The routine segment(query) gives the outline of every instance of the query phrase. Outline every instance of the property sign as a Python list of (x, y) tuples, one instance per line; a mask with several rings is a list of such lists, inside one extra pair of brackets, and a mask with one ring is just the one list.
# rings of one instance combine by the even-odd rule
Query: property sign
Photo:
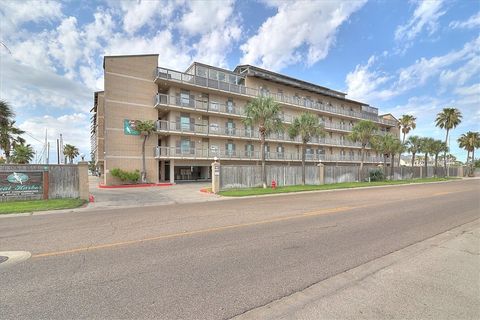
[(0, 172), (0, 197), (5, 198), (16, 198), (23, 199), (27, 197), (29, 198), (43, 195), (43, 172), (39, 171), (35, 171), (33, 172)]
[(136, 127), (138, 120), (131, 120), (125, 119), (124, 122), (124, 134), (129, 135), (140, 135), (140, 133), (137, 129)]

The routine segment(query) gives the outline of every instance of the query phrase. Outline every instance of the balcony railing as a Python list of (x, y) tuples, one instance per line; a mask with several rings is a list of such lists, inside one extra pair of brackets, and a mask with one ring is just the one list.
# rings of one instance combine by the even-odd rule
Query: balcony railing
[(365, 119), (384, 124), (395, 126), (396, 124), (394, 121), (383, 119), (369, 112), (361, 112), (339, 108), (330, 104), (326, 104), (304, 98), (293, 96), (289, 96), (267, 92), (237, 84), (216, 80), (176, 71), (159, 67), (156, 70), (155, 75), (156, 79), (164, 79), (177, 82), (220, 90), (232, 93), (245, 95), (253, 97), (264, 96), (272, 97), (277, 102), (301, 107), (333, 114), (337, 114), (360, 119)]
[[(155, 157), (163, 159), (175, 158), (190, 159), (205, 159), (210, 160), (216, 157), (221, 160), (261, 160), (261, 155), (259, 151), (246, 151), (224, 150), (200, 149), (176, 147), (161, 147), (159, 146), (155, 148)], [(330, 155), (315, 153), (307, 153), (305, 156), (305, 160), (309, 162), (360, 162), (360, 156), (352, 155)], [(265, 159), (269, 161), (302, 161), (301, 153), (276, 152), (266, 152)], [(369, 163), (379, 163), (383, 162), (383, 157), (369, 157), (365, 156), (364, 162)]]
[[(193, 111), (220, 113), (229, 116), (235, 115), (233, 116), (245, 117), (245, 109), (241, 106), (221, 104), (214, 101), (210, 101), (172, 96), (157, 93), (155, 96), (155, 107), (162, 105), (173, 106), (183, 108), (187, 108)], [(353, 126), (349, 124), (345, 124), (326, 121), (319, 121), (326, 129), (335, 130), (348, 131), (352, 130)], [(287, 114), (281, 114), (280, 116), (283, 122), (288, 124), (293, 122), (294, 117)]]
[[(195, 134), (207, 136), (230, 138), (259, 139), (259, 132), (256, 130), (251, 130), (240, 128), (228, 127), (224, 127), (213, 124), (202, 124), (186, 123), (162, 120), (157, 120), (156, 125), (157, 132), (164, 133)], [(336, 139), (325, 137), (313, 137), (309, 143), (333, 146), (361, 147), (361, 144), (357, 142), (353, 142), (345, 138), (343, 139)], [(281, 132), (279, 133), (272, 133), (266, 137), (266, 141), (271, 141), (297, 143), (301, 143), (301, 139), (299, 137), (291, 138), (286, 132)]]

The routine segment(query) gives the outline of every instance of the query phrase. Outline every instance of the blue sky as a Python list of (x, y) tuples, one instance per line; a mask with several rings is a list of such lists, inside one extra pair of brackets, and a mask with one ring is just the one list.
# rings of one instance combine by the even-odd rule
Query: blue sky
[[(417, 127), (413, 134), (443, 139), (445, 133), (432, 125), (436, 114), (444, 107), (456, 106), (464, 114), (464, 121), (452, 132), (452, 154), (464, 161), (466, 154), (456, 146), (456, 137), (467, 131), (480, 129), (480, 2), (475, 0), (425, 1), (365, 0), (345, 1), (185, 1), (45, 1), (18, 1), (2, 0), (0, 11), (0, 39), (11, 49), (0, 48), (0, 98), (9, 101), (16, 112), (18, 125), (28, 132), (27, 139), (39, 152), (47, 127), (52, 146), (59, 134), (63, 133), (65, 142), (78, 146), (83, 154), (89, 155), (89, 112), (93, 103), (93, 91), (103, 89), (102, 55), (160, 53), (159, 65), (183, 71), (193, 60), (232, 69), (238, 64), (247, 63), (266, 68), (347, 93), (350, 98), (359, 100), (379, 108), (382, 113), (391, 113), (398, 117), (405, 113), (417, 116)], [(53, 150), (50, 157), (56, 160)]]

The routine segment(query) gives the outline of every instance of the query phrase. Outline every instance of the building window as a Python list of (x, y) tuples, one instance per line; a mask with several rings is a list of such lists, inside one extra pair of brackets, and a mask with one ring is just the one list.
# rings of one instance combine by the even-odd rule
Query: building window
[(203, 67), (199, 66), (198, 65), (196, 69), (197, 73), (197, 76), (203, 77), (207, 77), (207, 69)]
[(233, 142), (229, 141), (228, 143), (227, 141), (226, 148), (226, 155), (231, 156), (235, 155), (235, 144)]
[(190, 104), (190, 95), (189, 91), (184, 91), (182, 90), (180, 94), (180, 104), (183, 106), (189, 106)]
[(210, 110), (214, 111), (218, 111), (219, 110), (219, 106), (218, 102), (214, 101), (210, 101)]
[(234, 124), (233, 120), (229, 119), (226, 124), (226, 134), (231, 135), (235, 135), (235, 122)]
[(245, 145), (245, 156), (249, 157), (253, 157), (254, 153), (254, 145), (251, 143), (249, 143)]
[(227, 113), (235, 113), (234, 103), (232, 98), (228, 98), (227, 102), (226, 103), (226, 109)]
[(190, 119), (189, 115), (181, 115), (180, 120), (180, 127), (182, 131), (191, 131), (191, 126)]
[(190, 152), (191, 144), (190, 140), (186, 138), (182, 138), (180, 142), (180, 148), (181, 154), (189, 154)]

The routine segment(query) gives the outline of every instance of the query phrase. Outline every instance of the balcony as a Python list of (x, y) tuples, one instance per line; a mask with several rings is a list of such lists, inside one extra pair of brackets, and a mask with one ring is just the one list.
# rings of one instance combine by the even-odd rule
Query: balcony
[[(241, 106), (220, 104), (216, 102), (197, 99), (186, 98), (182, 99), (181, 97), (167, 95), (159, 93), (155, 95), (154, 104), (156, 108), (161, 108), (162, 106), (166, 106), (184, 111), (193, 111), (203, 113), (221, 114), (230, 117), (238, 117), (245, 118), (245, 109)], [(320, 123), (328, 130), (332, 130), (350, 132), (353, 127), (349, 124), (345, 124), (321, 121)], [(292, 123), (294, 117), (286, 114), (281, 114), (281, 118), (284, 123), (288, 124)]]
[[(155, 148), (155, 158), (160, 159), (185, 159), (208, 160), (212, 160), (216, 157), (220, 160), (241, 160), (261, 161), (261, 155), (259, 151), (240, 151), (218, 150), (200, 149), (176, 147), (161, 147), (159, 146)], [(360, 162), (360, 157), (353, 155), (329, 155), (314, 153), (307, 153), (304, 159), (308, 162), (344, 162), (348, 163), (355, 162)], [(264, 157), (268, 161), (301, 161), (301, 153), (273, 152), (267, 152)], [(365, 163), (383, 163), (383, 157), (369, 157), (365, 156)]]
[[(240, 128), (228, 127), (224, 127), (213, 124), (200, 124), (186, 123), (162, 120), (157, 120), (156, 125), (157, 132), (161, 134), (171, 134), (171, 133), (183, 135), (198, 135), (208, 137), (217, 137), (229, 139), (236, 138), (246, 140), (259, 139), (259, 132), (256, 130), (251, 130)], [(331, 146), (350, 147), (360, 148), (362, 144), (345, 139), (334, 139), (326, 137), (313, 137), (309, 143), (310, 144), (315, 144)], [(300, 144), (302, 140), (298, 137), (292, 138), (285, 132), (281, 132), (279, 133), (272, 133), (266, 137), (266, 141), (272, 141), (279, 142)]]
[(250, 97), (268, 96), (273, 98), (277, 102), (284, 104), (311, 110), (320, 111), (328, 114), (337, 115), (341, 115), (352, 118), (369, 120), (391, 126), (396, 126), (395, 121), (383, 119), (370, 112), (361, 112), (350, 110), (346, 110), (334, 106), (330, 104), (325, 104), (315, 101), (298, 97), (272, 93), (267, 92), (252, 88), (247, 87), (243, 85), (217, 80), (176, 71), (164, 68), (157, 67), (155, 74), (155, 82), (162, 80), (174, 81), (185, 84), (220, 90), (230, 93), (238, 94)]

